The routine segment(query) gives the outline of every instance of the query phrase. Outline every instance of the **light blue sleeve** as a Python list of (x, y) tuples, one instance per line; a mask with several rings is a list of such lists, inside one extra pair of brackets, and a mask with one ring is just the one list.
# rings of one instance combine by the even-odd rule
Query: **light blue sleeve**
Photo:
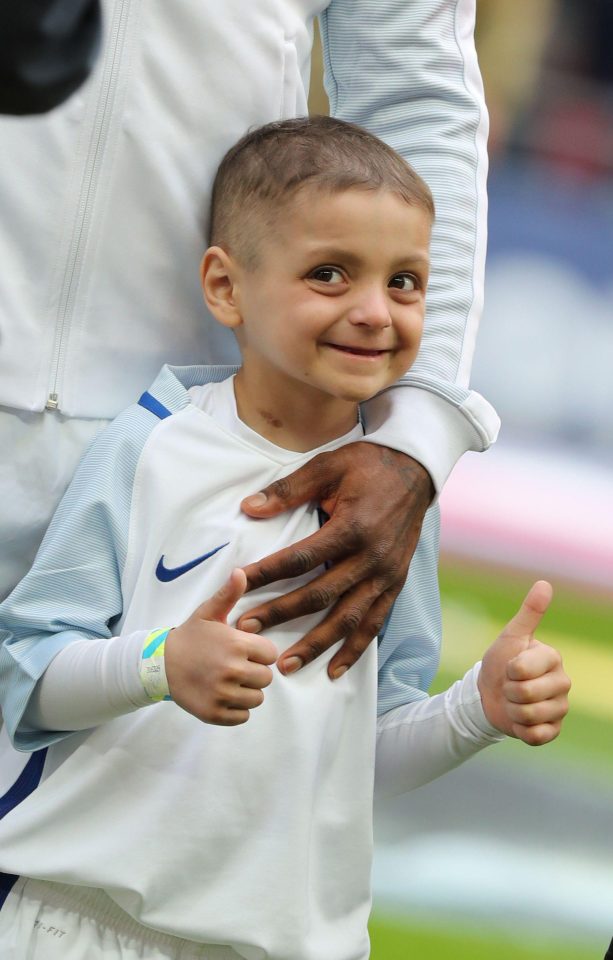
[[(438, 490), (458, 457), (466, 449), (484, 450), (495, 438), (499, 426), (494, 410), (480, 395), (467, 389), (482, 306), (486, 237), (487, 116), (474, 44), (475, 0), (333, 0), (320, 16), (326, 85), (333, 115), (363, 125), (403, 155), (429, 184), (437, 207), (431, 252), (432, 272), (428, 290), (426, 324), (421, 350), (414, 366), (401, 382), (409, 389), (395, 392), (394, 405), (401, 400), (402, 410), (384, 436), (390, 409), (381, 412), (375, 399), (372, 415), (366, 405), (367, 433), (370, 419), (383, 436), (374, 439), (412, 454), (429, 468)], [(436, 450), (428, 437), (436, 436)], [(410, 415), (415, 397), (415, 416)]]
[(30, 571), (0, 607), (0, 700), (7, 731), (18, 749), (29, 751), (61, 739), (63, 734), (46, 734), (20, 727), (21, 719), (35, 685), (55, 655), (75, 639), (112, 636), (112, 624), (122, 613), (121, 574), (125, 560), (134, 476), (140, 453), (151, 430), (160, 420), (141, 407), (135, 406), (124, 413), (96, 438), (83, 458), (69, 487), (55, 514)]
[(428, 691), (439, 665), (441, 642), (441, 616), (438, 577), (439, 509), (435, 504), (426, 513), (420, 538), (410, 566), (408, 578), (396, 600), (379, 638), (378, 659), (378, 716), (397, 707), (428, 697)]

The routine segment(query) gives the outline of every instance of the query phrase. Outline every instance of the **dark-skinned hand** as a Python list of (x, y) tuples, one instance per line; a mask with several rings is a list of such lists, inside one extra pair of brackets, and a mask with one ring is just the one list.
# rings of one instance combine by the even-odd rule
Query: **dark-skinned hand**
[(404, 583), (420, 533), (424, 514), (435, 493), (431, 479), (424, 467), (409, 456), (389, 448), (360, 441), (317, 456), (290, 475), (266, 487), (263, 491), (242, 501), (242, 510), (254, 518), (265, 519), (309, 501), (318, 503), (330, 518), (316, 533), (245, 568), (249, 590), (286, 578), (298, 577), (326, 563), (328, 568), (304, 586), (244, 613), (236, 626), (243, 631), (260, 632), (274, 625), (314, 612), (330, 608), (325, 618), (279, 658), (278, 668), (286, 675), (317, 658), (339, 640), (345, 641), (328, 666), (329, 677), (336, 679), (355, 662), (381, 629), (389, 610)]

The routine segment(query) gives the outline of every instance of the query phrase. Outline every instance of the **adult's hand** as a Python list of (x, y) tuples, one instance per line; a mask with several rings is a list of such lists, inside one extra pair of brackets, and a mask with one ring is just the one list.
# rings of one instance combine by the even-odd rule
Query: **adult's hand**
[(287, 675), (313, 660), (342, 638), (344, 643), (328, 665), (329, 676), (335, 680), (356, 661), (382, 627), (390, 607), (405, 582), (409, 565), (417, 543), (425, 512), (435, 492), (430, 477), (421, 464), (401, 452), (366, 442), (357, 442), (317, 456), (288, 477), (279, 480), (242, 502), (241, 508), (253, 518), (267, 518), (309, 501), (318, 502), (330, 518), (316, 533), (295, 544), (244, 568), (250, 590), (281, 579), (296, 577), (327, 563), (329, 568), (302, 587), (244, 613), (237, 625), (240, 630), (256, 632), (309, 613), (331, 608), (324, 620), (284, 653), (277, 665)]

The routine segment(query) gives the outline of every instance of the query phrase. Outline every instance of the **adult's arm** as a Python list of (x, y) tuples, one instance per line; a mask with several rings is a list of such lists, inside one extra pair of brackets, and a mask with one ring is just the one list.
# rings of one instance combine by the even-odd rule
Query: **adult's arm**
[(497, 436), (498, 418), (488, 402), (467, 387), (482, 308), (486, 236), (487, 199), (486, 195), (488, 119), (474, 44), (475, 0), (333, 0), (320, 17), (326, 86), (333, 115), (364, 126), (403, 155), (429, 184), (436, 204), (424, 337), (416, 363), (399, 384), (365, 406), (368, 440), (405, 452), (426, 467), (438, 493), (453, 466), (464, 450), (485, 450)]
[(43, 113), (60, 104), (82, 84), (89, 74), (99, 49), (101, 33), (100, 0), (5, 0), (0, 5), (0, 113), (22, 115)]

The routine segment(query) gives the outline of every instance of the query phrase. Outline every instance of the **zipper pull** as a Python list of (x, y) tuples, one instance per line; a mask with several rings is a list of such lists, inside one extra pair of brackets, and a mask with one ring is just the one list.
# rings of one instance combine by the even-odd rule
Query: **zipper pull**
[(47, 410), (55, 410), (58, 408), (59, 402), (58, 396), (55, 392), (49, 395), (47, 402), (45, 406)]

